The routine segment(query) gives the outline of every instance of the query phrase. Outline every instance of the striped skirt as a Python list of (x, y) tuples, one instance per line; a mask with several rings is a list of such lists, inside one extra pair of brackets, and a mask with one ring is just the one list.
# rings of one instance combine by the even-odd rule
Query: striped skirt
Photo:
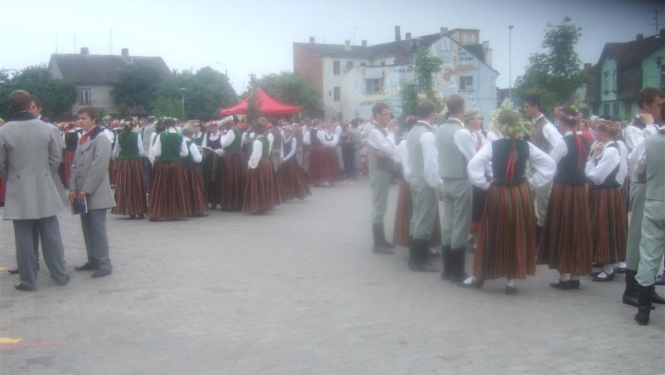
[(116, 205), (110, 213), (120, 215), (142, 215), (147, 213), (146, 196), (143, 180), (142, 163), (140, 158), (117, 161), (116, 168), (116, 186), (114, 194)]
[(69, 186), (69, 184), (71, 176), (72, 166), (74, 162), (75, 152), (76, 151), (69, 151), (65, 150), (63, 153), (64, 176), (64, 180), (63, 185), (67, 187)]
[(231, 151), (226, 153), (223, 159), (223, 183), (221, 184), (220, 201), (223, 209), (232, 210), (238, 210), (242, 208), (243, 202), (243, 195), (245, 187), (245, 181), (247, 170), (247, 160), (244, 153)]
[(474, 277), (479, 280), (488, 280), (500, 278), (515, 279), (525, 279), (527, 275), (535, 275), (535, 235), (536, 219), (534, 199), (527, 181), (517, 185), (492, 185), (487, 192), (487, 197), (479, 234), (478, 243), (474, 259)]
[(156, 162), (153, 166), (149, 197), (149, 205), (148, 216), (152, 219), (158, 220), (167, 219), (176, 219), (188, 217), (192, 214), (190, 199), (186, 185), (186, 180), (182, 161), (176, 161), (172, 162)]
[(297, 198), (302, 200), (307, 196), (311, 194), (307, 181), (302, 170), (294, 156), (280, 165), (277, 175), (277, 185), (281, 196), (282, 202), (288, 201)]
[(247, 170), (246, 182), (244, 194), (243, 211), (252, 213), (263, 212), (273, 209), (276, 205), (280, 203), (280, 197), (275, 179), (274, 168), (271, 158), (262, 158), (256, 168)]
[(205, 192), (207, 198), (207, 202), (213, 206), (221, 205), (221, 197), (223, 173), (223, 159), (212, 152), (204, 151), (204, 156), (202, 162), (203, 176), (204, 180)]
[(319, 184), (323, 182), (332, 181), (333, 178), (328, 160), (326, 154), (324, 146), (312, 146), (309, 153), (309, 161), (308, 182), (312, 184)]
[(479, 230), (485, 204), (487, 192), (481, 188), (474, 186), (472, 188), (472, 223), (471, 232), (476, 234)]
[(6, 189), (5, 183), (3, 179), (1, 177), (0, 179), (0, 204), (4, 204), (5, 201)]
[(589, 190), (589, 200), (591, 224), (591, 231), (593, 248), (592, 253), (592, 262), (602, 264), (613, 264), (619, 262), (625, 261), (626, 253), (627, 227), (626, 204), (624, 192), (619, 188), (594, 189)]
[[(400, 181), (399, 189), (393, 234), (393, 244), (408, 247), (410, 234), (409, 231), (412, 212), (412, 201), (409, 183), (403, 178)], [(430, 239), (429, 244), (430, 247), (441, 246), (441, 228), (439, 216), (439, 209), (437, 203), (436, 208), (436, 213), (434, 225)]]
[(195, 165), (183, 167), (186, 180), (186, 187), (188, 191), (188, 196), (190, 200), (191, 216), (202, 216), (208, 214), (208, 205), (205, 193), (203, 174), (199, 165), (195, 163)]
[(592, 273), (591, 260), (592, 249), (591, 236), (591, 226), (588, 197), (586, 185), (567, 185), (555, 182), (550, 197), (543, 230), (538, 248), (537, 264), (547, 264), (550, 269), (557, 269), (561, 274), (586, 275)]
[(327, 159), (330, 170), (331, 177), (331, 181), (338, 180), (342, 178), (342, 172), (341, 167), (339, 162), (339, 158), (337, 153), (336, 148), (324, 147), (325, 154)]
[(111, 160), (109, 163), (109, 167), (108, 171), (109, 175), (109, 179), (110, 185), (116, 185), (117, 173), (117, 168), (116, 163), (117, 165), (117, 160)]

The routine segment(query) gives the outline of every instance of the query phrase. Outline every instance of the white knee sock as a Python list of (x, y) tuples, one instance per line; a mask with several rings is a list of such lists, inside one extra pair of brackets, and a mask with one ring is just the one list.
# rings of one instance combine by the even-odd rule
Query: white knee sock
[(605, 264), (603, 268), (603, 270), (607, 275), (611, 275), (614, 271), (614, 269), (613, 264)]
[(474, 282), (475, 280), (474, 276), (472, 276), (468, 277), (466, 280), (465, 279), (463, 283), (466, 284), (470, 284)]
[(571, 275), (568, 273), (564, 273), (566, 274), (560, 274), (560, 280), (563, 281), (567, 281), (571, 280)]
[(509, 281), (508, 279), (507, 286), (512, 287), (514, 288), (515, 286), (515, 281), (512, 279), (510, 279)]

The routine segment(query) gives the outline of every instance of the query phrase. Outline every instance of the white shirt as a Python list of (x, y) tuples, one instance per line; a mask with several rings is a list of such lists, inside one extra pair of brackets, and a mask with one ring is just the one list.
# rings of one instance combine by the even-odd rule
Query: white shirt
[(631, 170), (631, 181), (636, 182), (639, 180), (638, 174), (643, 173), (646, 167), (646, 150), (644, 140), (643, 140), (638, 143), (633, 151), (630, 155), (629, 162)]
[(503, 138), (500, 132), (493, 130), (494, 131), (489, 131), (487, 134), (486, 140), (489, 142), (492, 142)]
[(270, 154), (272, 153), (274, 140), (275, 139), (273, 134), (272, 133), (268, 133), (267, 136), (266, 136), (269, 141), (269, 149), (268, 153)]
[[(142, 139), (141, 134), (138, 134), (137, 139), (138, 147), (138, 151), (140, 156), (144, 156), (145, 152), (144, 151), (143, 143)], [(121, 150), (120, 143), (121, 142), (116, 142), (116, 143), (113, 150), (113, 158), (117, 158)]]
[(110, 142), (113, 143), (115, 139), (115, 134), (114, 132), (109, 130), (109, 129), (104, 128), (104, 135), (106, 135)]
[[(155, 158), (161, 156), (162, 152), (161, 142), (160, 137), (157, 137), (152, 147), (152, 153)], [(183, 141), (180, 146), (179, 156), (182, 158), (188, 155), (189, 151), (187, 147), (186, 142)], [(168, 128), (165, 132), (178, 134), (178, 131), (173, 128)]]
[[(442, 180), (439, 175), (438, 154), (436, 146), (436, 139), (435, 135), (432, 131), (432, 126), (427, 122), (420, 120), (419, 123), (425, 124), (430, 131), (427, 131), (422, 134), (419, 141), (423, 151), (424, 172), (423, 177), (428, 186), (437, 189), (442, 186)], [(406, 178), (409, 183), (413, 183), (416, 182), (411, 175), (413, 168), (411, 159), (407, 157), (408, 169), (409, 173)]]
[[(545, 119), (547, 121), (543, 127), (543, 134), (545, 138), (552, 148), (558, 142), (558, 140), (562, 138), (561, 134), (560, 134), (556, 128), (549, 120)], [(533, 120), (534, 124), (539, 120), (545, 116), (542, 113), (539, 117)]]
[(311, 143), (311, 138), (310, 131), (308, 130), (303, 130), (303, 144), (306, 145), (310, 145)]
[(263, 143), (258, 139), (257, 139), (253, 141), (252, 146), (252, 152), (250, 158), (248, 162), (248, 168), (254, 169), (257, 168), (260, 161), (263, 155)]
[(284, 159), (285, 162), (295, 155), (297, 143), (297, 141), (295, 137), (291, 136), (292, 137), (286, 138), (285, 137), (284, 142), (291, 143), (291, 149), (289, 154), (285, 156), (284, 153), (284, 144), (282, 141), (280, 152), (280, 157)]
[(405, 180), (410, 173), (410, 168), (408, 158), (408, 151), (406, 138), (408, 135), (408, 133), (404, 134), (404, 138), (396, 148), (396, 159), (401, 163), (403, 172), (403, 176)]
[(221, 143), (222, 147), (225, 148), (229, 147), (235, 140), (236, 136), (235, 137), (235, 132), (232, 130), (228, 130), (226, 134), (222, 136)]
[[(215, 134), (211, 134), (204, 136), (203, 141), (201, 147), (208, 147), (207, 143), (208, 139), (209, 136), (210, 140), (211, 141), (215, 141), (221, 137), (221, 132), (219, 132)], [(224, 151), (222, 147), (219, 149), (214, 150), (215, 155), (220, 156), (220, 157), (224, 155)]]
[(626, 139), (626, 144), (630, 150), (634, 150), (639, 142), (643, 140), (645, 136), (645, 132), (646, 128), (641, 130), (639, 127), (631, 125), (636, 122), (642, 123), (636, 115), (632, 122), (625, 128), (624, 135), (625, 141)]
[(472, 133), (466, 128), (461, 128), (455, 132), (453, 140), (454, 145), (457, 146), (458, 150), (464, 155), (468, 162), (475, 156), (477, 143), (478, 139), (476, 135)]
[[(192, 143), (189, 147), (189, 153), (192, 157), (193, 161), (196, 163), (200, 163), (202, 160), (202, 155), (198, 148), (198, 146), (194, 143)], [(185, 143), (192, 140), (188, 137), (183, 137), (184, 139), (184, 143)]]
[[(541, 150), (529, 142), (527, 142), (529, 149), (529, 155), (528, 162), (534, 173), (528, 180), (531, 185), (536, 188), (544, 186), (553, 180), (556, 169), (556, 164), (552, 158)], [(469, 163), (467, 167), (468, 176), (472, 184), (486, 190), (491, 186), (485, 175), (486, 165), (492, 161), (493, 157), (493, 148), (490, 142), (478, 151)]]
[[(614, 170), (618, 166), (621, 164), (621, 157), (619, 149), (614, 147), (608, 147), (616, 142), (611, 141), (606, 144), (598, 159), (595, 163), (592, 159), (587, 163), (585, 173), (586, 171), (587, 176), (594, 184), (599, 185), (603, 183)], [(619, 180), (619, 174), (618, 172), (615, 179), (617, 183), (622, 184), (624, 179)]]
[(378, 128), (377, 129), (378, 125), (375, 125), (369, 133), (367, 141), (373, 148), (383, 151), (388, 157), (395, 159), (396, 157), (396, 146), (395, 144), (394, 133), (388, 132), (386, 137)]
[[(320, 131), (316, 133), (318, 138), (325, 147), (329, 147), (334, 148), (337, 144), (339, 139), (337, 135), (333, 132), (334, 133), (330, 134), (329, 135), (327, 131)], [(328, 137), (332, 136), (332, 140), (327, 140), (326, 137), (327, 135)]]

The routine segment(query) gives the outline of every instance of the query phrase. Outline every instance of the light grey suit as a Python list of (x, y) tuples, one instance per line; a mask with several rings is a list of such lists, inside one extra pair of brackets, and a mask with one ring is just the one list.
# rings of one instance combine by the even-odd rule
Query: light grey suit
[(17, 260), (21, 282), (26, 289), (36, 290), (36, 285), (38, 261), (34, 251), (35, 245), (34, 233), (37, 229), (41, 237), (45, 262), (56, 282), (63, 284), (70, 280), (64, 269), (64, 252), (58, 222), (56, 215), (66, 207), (54, 181), (61, 158), (60, 140), (50, 126), (24, 111), (14, 116), (0, 130), (0, 176), (7, 184), (4, 220), (13, 220), (15, 232)]
[(77, 147), (70, 180), (70, 189), (77, 192), (84, 191), (88, 193), (87, 197), (88, 213), (81, 215), (81, 224), (87, 251), (88, 261), (102, 269), (112, 269), (109, 253), (108, 237), (106, 231), (106, 210), (116, 206), (110, 184), (108, 170), (111, 153), (111, 144), (108, 138), (103, 134), (103, 128), (97, 127), (91, 131), (90, 137)]

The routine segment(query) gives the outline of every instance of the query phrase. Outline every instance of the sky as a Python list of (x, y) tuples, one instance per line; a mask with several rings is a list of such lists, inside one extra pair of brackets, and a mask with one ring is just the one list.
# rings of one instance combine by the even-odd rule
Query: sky
[[(161, 56), (172, 70), (199, 69), (206, 66), (228, 73), (231, 83), (239, 94), (245, 89), (251, 73), (259, 76), (293, 70), (293, 42), (308, 42), (311, 35), (319, 43), (343, 44), (348, 39), (356, 46), (366, 39), (370, 45), (391, 42), (395, 37), (394, 27), (399, 25), (402, 33), (411, 32), (414, 37), (438, 32), (441, 27), (480, 29), (480, 41), (488, 40), (493, 51), (493, 66), (500, 74), (496, 84), (503, 89), (509, 87), (509, 67), (512, 67), (512, 82), (525, 71), (530, 54), (543, 52), (541, 45), (547, 23), (559, 24), (567, 15), (582, 29), (577, 51), (582, 62), (597, 63), (605, 43), (630, 41), (643, 33), (645, 37), (656, 34), (655, 9), (660, 11), (658, 29), (665, 28), (665, 0), (418, 0), (384, 0), (380, 1), (350, 0), (317, 1), (313, 0), (285, 0), (281, 2), (266, 0), (240, 1), (214, 0), (117, 0), (113, 1), (91, 0), (0, 0), (0, 68), (18, 69), (37, 64), (48, 64), (51, 53), (79, 53), (81, 47), (88, 47), (91, 54), (120, 54), (122, 48), (128, 48), (131, 56)], [(509, 25), (513, 25), (511, 49), (509, 41)]]

